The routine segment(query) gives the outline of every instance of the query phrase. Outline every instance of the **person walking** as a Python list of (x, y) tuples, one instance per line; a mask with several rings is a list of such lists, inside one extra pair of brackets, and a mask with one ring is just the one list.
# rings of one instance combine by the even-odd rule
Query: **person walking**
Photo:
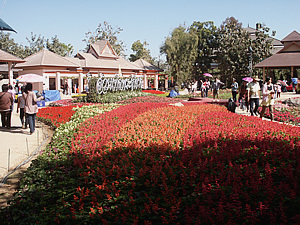
[(238, 101), (237, 100), (238, 85), (238, 83), (237, 83), (235, 78), (233, 78), (233, 82), (231, 86), (232, 88), (232, 97), (234, 102)]
[[(28, 122), (26, 117), (25, 116), (24, 107), (25, 107), (25, 100), (23, 96), (23, 94), (25, 90), (25, 86), (22, 86), (21, 88), (21, 92), (22, 93), (18, 94), (18, 98), (17, 113), (19, 113), (19, 108), (20, 110), (20, 121), (21, 119), (22, 128), (27, 129)], [(23, 118), (25, 117), (25, 119)]]
[(280, 98), (281, 90), (281, 86), (279, 82), (278, 82), (273, 85), (275, 93), (274, 95), (274, 99), (279, 98)]
[(204, 97), (208, 97), (208, 91), (210, 87), (210, 83), (208, 79), (206, 79), (206, 80), (203, 84), (205, 88), (205, 90)]
[(11, 93), (11, 94), (13, 98), (13, 102), (11, 108), (12, 113), (14, 108), (15, 97), (16, 93), (13, 87), (11, 87), (13, 86), (9, 84), (8, 87), (8, 92)]
[(293, 77), (292, 80), (292, 84), (293, 92), (296, 92), (296, 87), (298, 83), (298, 78), (297, 77)]
[(11, 108), (13, 103), (13, 99), (12, 94), (8, 92), (9, 87), (8, 84), (3, 84), (2, 87), (2, 92), (0, 92), (0, 104), (1, 120), (3, 129), (5, 126), (7, 129), (11, 128)]
[(25, 105), (24, 109), (26, 117), (27, 117), (30, 130), (30, 134), (33, 134), (35, 130), (35, 120), (36, 114), (38, 111), (38, 107), (37, 102), (43, 99), (43, 96), (37, 98), (35, 93), (32, 90), (32, 84), (30, 83), (28, 83), (25, 88), (24, 92), (23, 93), (23, 97), (25, 101)]
[(213, 94), (213, 98), (214, 100), (217, 96), (217, 102), (219, 99), (219, 94), (220, 86), (225, 84), (222, 82), (217, 78), (216, 78), (212, 85)]
[[(260, 86), (258, 81), (261, 80), (257, 77), (259, 76), (255, 76), (254, 78), (253, 76), (253, 81), (249, 83), (247, 87), (249, 103), (250, 103), (250, 110), (251, 116), (254, 116), (255, 113), (256, 117), (258, 115), (257, 113), (259, 105), (260, 93)], [(253, 108), (254, 106), (255, 104), (255, 108)]]
[(241, 87), (240, 85), (239, 94), (239, 99), (238, 99), (240, 103), (240, 109), (245, 110), (246, 107), (247, 111), (248, 111), (249, 106), (248, 101), (247, 84), (247, 82), (245, 81), (243, 81)]
[(269, 107), (269, 111), (271, 119), (272, 122), (273, 120), (273, 112), (274, 98), (275, 90), (274, 92), (274, 87), (272, 83), (272, 78), (268, 77), (266, 78), (266, 82), (263, 86), (262, 95), (263, 95), (262, 106), (262, 110), (260, 114), (260, 118), (262, 118), (264, 116), (266, 108)]

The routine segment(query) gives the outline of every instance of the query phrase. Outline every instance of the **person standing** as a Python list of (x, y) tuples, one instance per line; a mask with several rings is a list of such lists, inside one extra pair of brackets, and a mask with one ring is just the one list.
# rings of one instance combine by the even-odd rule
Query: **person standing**
[(298, 78), (297, 77), (293, 77), (292, 80), (292, 84), (293, 92), (296, 92), (296, 87), (298, 83)]
[(212, 85), (213, 94), (213, 98), (214, 100), (217, 96), (217, 99), (219, 99), (219, 90), (221, 85), (224, 85), (223, 81), (222, 83), (218, 78), (216, 78)]
[(281, 84), (277, 83), (277, 96), (275, 97), (280, 98), (281, 94), (281, 90), (282, 92), (281, 88)]
[(13, 86), (9, 84), (8, 87), (8, 92), (11, 93), (11, 94), (13, 98), (13, 102), (11, 108), (12, 113), (14, 108), (15, 97), (16, 93), (13, 87), (11, 87)]
[(237, 95), (238, 87), (238, 83), (237, 83), (235, 78), (233, 78), (233, 82), (231, 86), (232, 88), (232, 97), (234, 102), (238, 101), (237, 100)]
[(205, 88), (205, 92), (204, 97), (208, 97), (208, 91), (210, 87), (210, 83), (208, 79), (206, 79), (206, 80), (203, 84)]
[[(254, 116), (255, 113), (256, 117), (258, 115), (257, 113), (259, 105), (260, 93), (260, 86), (258, 81), (261, 80), (257, 77), (259, 76), (255, 76), (254, 78), (253, 76), (253, 81), (249, 83), (247, 87), (249, 103), (250, 103), (250, 110), (251, 116)], [(253, 108), (255, 104), (255, 108), (253, 110)]]
[(266, 82), (263, 86), (262, 95), (263, 95), (262, 106), (262, 110), (260, 114), (260, 118), (262, 118), (264, 116), (266, 108), (269, 107), (269, 111), (271, 119), (272, 122), (273, 120), (273, 112), (274, 98), (275, 90), (274, 92), (274, 87), (272, 83), (272, 78), (268, 77), (266, 78)]
[(36, 114), (38, 111), (38, 107), (37, 102), (43, 99), (43, 96), (37, 98), (35, 93), (32, 90), (32, 84), (30, 83), (28, 83), (25, 88), (24, 92), (23, 93), (23, 97), (25, 101), (25, 105), (24, 109), (26, 117), (27, 117), (30, 130), (30, 134), (33, 134), (35, 130), (35, 120)]
[(11, 108), (13, 103), (13, 99), (12, 94), (8, 92), (9, 87), (8, 84), (3, 84), (2, 87), (2, 92), (0, 92), (0, 108), (2, 125), (3, 129), (5, 127), (9, 129), (11, 126)]
[[(25, 128), (26, 129), (28, 124), (27, 117), (26, 119), (24, 110), (25, 104), (25, 100), (23, 96), (23, 94), (25, 90), (25, 86), (22, 86), (21, 89), (21, 94), (18, 95), (18, 100), (17, 111), (18, 114), (20, 108), (20, 118), (22, 126), (22, 128)], [(25, 116), (25, 121), (24, 119)]]
[(240, 85), (239, 94), (239, 99), (238, 99), (240, 103), (240, 109), (244, 110), (246, 107), (247, 111), (249, 107), (248, 104), (248, 99), (247, 86), (247, 82), (245, 81), (244, 80), (241, 86)]
[(65, 96), (66, 95), (68, 95), (68, 90), (69, 88), (67, 80), (66, 80), (63, 88)]

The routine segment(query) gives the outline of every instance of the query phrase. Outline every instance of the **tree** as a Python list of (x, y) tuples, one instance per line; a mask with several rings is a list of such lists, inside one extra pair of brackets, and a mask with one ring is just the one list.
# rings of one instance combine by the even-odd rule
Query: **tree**
[(28, 47), (21, 45), (17, 44), (14, 40), (15, 39), (11, 38), (9, 33), (0, 32), (0, 49), (11, 54), (23, 59), (29, 55), (29, 51)]
[(169, 70), (169, 66), (166, 60), (161, 58), (160, 55), (157, 59), (157, 57), (153, 57), (152, 59), (152, 63), (155, 67), (156, 66), (161, 69), (165, 71)]
[(45, 48), (59, 55), (64, 56), (70, 56), (73, 52), (73, 47), (71, 44), (67, 44), (60, 42), (57, 36), (51, 38), (51, 42), (50, 39), (46, 39), (42, 36), (31, 33), (31, 37), (26, 39), (29, 44), (29, 46), (24, 46), (19, 44), (15, 42), (13, 38), (10, 38), (10, 34), (6, 33), (0, 32), (0, 49), (23, 59)]
[(270, 37), (267, 33), (270, 29), (264, 26), (259, 26), (253, 40), (250, 38), (249, 34), (246, 30), (242, 29), (242, 24), (237, 21), (234, 17), (230, 17), (225, 20), (221, 25), (218, 31), (219, 32), (218, 41), (218, 51), (216, 52), (217, 56), (218, 67), (222, 75), (226, 77), (229, 81), (233, 77), (238, 78), (240, 81), (242, 77), (250, 74), (250, 70), (249, 65), (251, 61), (253, 65), (259, 62), (264, 58), (270, 56), (272, 47)]
[(59, 55), (64, 56), (71, 56), (74, 50), (72, 45), (71, 44), (67, 44), (61, 43), (57, 37), (57, 36), (51, 38), (51, 43), (49, 38), (48, 40), (47, 38), (46, 45), (47, 49)]
[(152, 58), (150, 54), (150, 50), (145, 47), (149, 45), (145, 40), (142, 44), (140, 40), (136, 40), (132, 45), (131, 49), (134, 53), (135, 54), (130, 54), (129, 60), (132, 62), (133, 62), (139, 59), (143, 59), (151, 63), (153, 63), (153, 62)]
[(199, 76), (204, 73), (211, 69), (211, 65), (215, 60), (214, 52), (217, 48), (217, 28), (212, 21), (208, 21), (206, 22), (195, 22), (191, 25), (190, 30), (191, 33), (195, 33), (196, 34), (198, 38), (197, 47), (197, 54), (194, 66), (194, 73), (198, 81)]
[(38, 52), (46, 47), (46, 38), (45, 40), (44, 36), (33, 34), (31, 31), (31, 37), (29, 38), (27, 37), (26, 39), (29, 44), (29, 55), (31, 55), (37, 52)]
[(166, 54), (167, 61), (170, 67), (169, 69), (170, 73), (174, 78), (176, 82), (181, 83), (186, 81), (192, 78), (191, 72), (196, 58), (197, 52), (197, 35), (193, 33), (189, 33), (185, 27), (181, 26), (174, 29), (170, 37), (167, 37), (164, 44), (161, 48), (161, 53)]
[(270, 37), (270, 36), (274, 36), (276, 32), (274, 31), (273, 30), (271, 35), (269, 34), (270, 30), (270, 28), (269, 28), (264, 25), (260, 23), (257, 23), (256, 26), (255, 39), (251, 41), (251, 47), (253, 52), (252, 54), (253, 64), (257, 64), (258, 63), (264, 59), (272, 55), (271, 51), (273, 47), (272, 44), (272, 40)]
[(219, 46), (217, 53), (217, 57), (218, 67), (222, 75), (229, 80), (233, 77), (237, 78), (242, 76), (248, 74), (249, 70), (248, 65), (249, 67), (249, 51), (248, 49), (251, 44), (251, 40), (248, 33), (242, 29), (242, 24), (238, 22), (235, 18), (232, 17), (225, 20), (220, 27), (219, 32), (218, 44)]
[(101, 22), (96, 29), (95, 32), (90, 32), (85, 33), (86, 37), (86, 38), (82, 40), (87, 44), (86, 50), (88, 49), (89, 45), (99, 40), (108, 40), (118, 55), (124, 55), (125, 47), (123, 41), (119, 40), (117, 36), (124, 30), (119, 27), (114, 28), (105, 21), (102, 25)]

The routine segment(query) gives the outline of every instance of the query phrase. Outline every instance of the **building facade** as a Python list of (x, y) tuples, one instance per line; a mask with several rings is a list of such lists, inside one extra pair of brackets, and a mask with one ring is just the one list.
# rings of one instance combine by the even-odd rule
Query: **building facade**
[[(101, 40), (103, 41), (98, 41), (90, 45), (86, 53), (77, 53), (75, 57), (63, 57), (45, 49), (26, 58), (24, 63), (19, 63), (14, 67), (21, 70), (18, 75), (33, 73), (45, 77), (45, 84), (39, 83), (33, 84), (35, 90), (61, 90), (63, 85), (67, 82), (69, 89), (68, 93), (80, 93), (84, 91), (84, 87), (87, 83), (85, 75), (90, 74), (93, 76), (97, 76), (101, 73), (105, 75), (113, 75), (118, 74), (127, 77), (134, 75), (144, 75), (144, 83), (143, 88), (148, 89), (147, 82), (153, 75), (157, 80), (161, 69), (153, 66), (150, 68), (141, 66), (137, 63), (131, 63), (124, 58), (117, 55), (108, 41)], [(158, 82), (153, 88), (158, 89)]]

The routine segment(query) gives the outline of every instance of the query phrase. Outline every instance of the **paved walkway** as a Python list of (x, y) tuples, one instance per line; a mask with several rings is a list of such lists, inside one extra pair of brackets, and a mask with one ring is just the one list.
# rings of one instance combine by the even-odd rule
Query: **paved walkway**
[(29, 128), (23, 130), (20, 122), (19, 113), (16, 113), (17, 104), (15, 102), (14, 109), (12, 114), (11, 127), (10, 129), (0, 127), (0, 182), (8, 173), (8, 172), (12, 170), (33, 154), (43, 142), (45, 136), (44, 129), (45, 129), (43, 124), (36, 121), (36, 128), (35, 132), (31, 135), (30, 134)]

